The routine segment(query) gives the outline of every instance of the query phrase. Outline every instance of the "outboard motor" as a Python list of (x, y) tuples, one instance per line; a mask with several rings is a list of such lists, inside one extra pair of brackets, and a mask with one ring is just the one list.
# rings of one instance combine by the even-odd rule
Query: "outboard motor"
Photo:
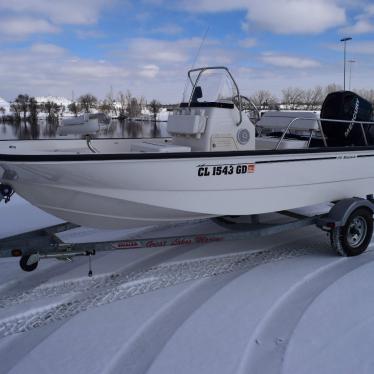
[[(321, 121), (323, 132), (327, 139), (327, 145), (336, 147), (343, 146), (362, 146), (366, 145), (364, 135), (362, 131), (361, 124), (355, 122), (359, 121), (368, 122), (373, 121), (373, 108), (371, 103), (353, 92), (349, 91), (339, 91), (328, 94), (322, 105), (321, 114), (321, 119), (328, 119), (348, 121), (353, 121), (349, 123), (341, 122)], [(369, 145), (374, 144), (374, 126), (365, 123), (363, 126), (367, 141)]]

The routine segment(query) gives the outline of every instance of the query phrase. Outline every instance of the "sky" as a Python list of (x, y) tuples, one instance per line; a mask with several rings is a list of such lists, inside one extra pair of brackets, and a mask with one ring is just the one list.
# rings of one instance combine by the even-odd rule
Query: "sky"
[(340, 39), (347, 36), (353, 37), (347, 44), (347, 59), (356, 61), (347, 65), (347, 86), (351, 67), (351, 88), (374, 88), (374, 0), (136, 0), (0, 0), (0, 96), (10, 101), (22, 92), (33, 96), (50, 95), (72, 98), (89, 92), (103, 99), (109, 93), (130, 90), (133, 94), (150, 100), (154, 98), (164, 103), (175, 103), (181, 101), (187, 70), (194, 66), (223, 65), (228, 67), (238, 82), (242, 94), (249, 96), (259, 90), (268, 90), (280, 97), (282, 89), (290, 87), (312, 88), (318, 85), (343, 84), (343, 44)]

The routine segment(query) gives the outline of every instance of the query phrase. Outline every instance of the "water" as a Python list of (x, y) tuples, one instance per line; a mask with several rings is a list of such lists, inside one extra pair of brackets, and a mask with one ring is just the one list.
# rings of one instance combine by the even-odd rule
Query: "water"
[(5, 123), (0, 123), (0, 140), (17, 139), (75, 139), (83, 138), (89, 133), (92, 137), (105, 138), (146, 138), (165, 137), (169, 136), (166, 130), (166, 122), (159, 122), (155, 123), (151, 121), (126, 121), (112, 120), (110, 125), (107, 126), (103, 125), (97, 126), (75, 125), (62, 127), (55, 123), (49, 122), (45, 120), (40, 120), (36, 123), (25, 122), (21, 121), (19, 124)]

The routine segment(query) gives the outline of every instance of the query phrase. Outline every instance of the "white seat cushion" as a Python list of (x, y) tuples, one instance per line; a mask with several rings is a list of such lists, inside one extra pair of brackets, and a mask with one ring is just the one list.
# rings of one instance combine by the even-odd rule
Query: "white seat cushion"
[(319, 129), (318, 119), (320, 114), (312, 112), (290, 112), (274, 111), (265, 112), (255, 126), (266, 129), (270, 129), (274, 131), (284, 131), (290, 123), (292, 121), (297, 118), (292, 124), (289, 131), (295, 130), (306, 131), (318, 131)]
[(201, 115), (187, 114), (189, 115), (183, 114), (172, 114), (174, 115), (169, 115), (167, 129), (168, 132), (173, 135), (177, 134), (182, 135), (198, 135), (202, 134), (205, 130), (207, 119), (205, 116)]

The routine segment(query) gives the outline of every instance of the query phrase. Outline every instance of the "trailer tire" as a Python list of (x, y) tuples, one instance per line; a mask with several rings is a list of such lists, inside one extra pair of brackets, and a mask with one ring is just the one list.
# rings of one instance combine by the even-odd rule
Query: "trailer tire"
[(21, 257), (20, 262), (20, 266), (22, 270), (26, 272), (30, 272), (34, 271), (37, 267), (38, 265), (38, 261), (31, 264), (28, 264), (28, 261), (31, 256), (32, 255), (25, 255)]
[(362, 254), (367, 248), (371, 240), (373, 232), (373, 215), (372, 211), (366, 208), (359, 208), (352, 212), (344, 226), (337, 227), (331, 230), (330, 237), (332, 247), (336, 250), (339, 255), (347, 257), (356, 256)]

